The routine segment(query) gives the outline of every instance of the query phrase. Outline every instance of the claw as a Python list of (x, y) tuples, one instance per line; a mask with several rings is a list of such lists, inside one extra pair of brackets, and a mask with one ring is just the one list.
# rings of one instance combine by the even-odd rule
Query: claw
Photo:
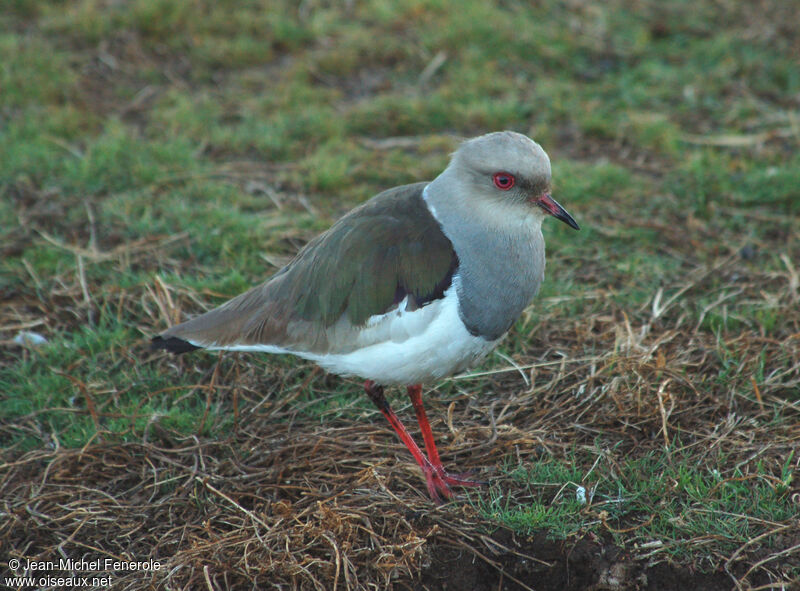
[(484, 486), (488, 486), (489, 483), (485, 481), (475, 480), (471, 478), (473, 472), (468, 472), (450, 475), (442, 469), (441, 474), (442, 478), (447, 485), (452, 486), (471, 487)]
[(454, 499), (457, 495), (451, 490), (451, 486), (471, 487), (488, 485), (487, 482), (470, 479), (471, 472), (450, 475), (442, 466), (435, 466), (431, 464), (423, 467), (423, 472), (426, 478), (428, 493), (437, 504), (442, 504), (442, 497), (448, 500)]
[(450, 489), (447, 483), (442, 478), (440, 474), (431, 465), (427, 465), (422, 469), (426, 479), (427, 489), (430, 497), (433, 499), (436, 504), (442, 504), (443, 502), (442, 497), (447, 500), (453, 499), (455, 495)]

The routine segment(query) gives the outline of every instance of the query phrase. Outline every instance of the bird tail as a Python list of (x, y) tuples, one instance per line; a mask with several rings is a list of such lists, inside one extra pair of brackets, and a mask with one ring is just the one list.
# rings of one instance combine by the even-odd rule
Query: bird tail
[(150, 348), (153, 350), (165, 350), (174, 354), (181, 354), (193, 351), (201, 348), (185, 340), (175, 337), (169, 336), (171, 337), (154, 336), (151, 341)]

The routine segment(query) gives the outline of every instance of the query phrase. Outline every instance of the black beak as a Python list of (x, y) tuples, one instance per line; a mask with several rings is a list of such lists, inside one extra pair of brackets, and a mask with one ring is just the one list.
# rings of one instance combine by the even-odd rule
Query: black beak
[(578, 224), (566, 210), (556, 201), (549, 194), (545, 193), (538, 198), (534, 202), (547, 212), (576, 230), (580, 229)]

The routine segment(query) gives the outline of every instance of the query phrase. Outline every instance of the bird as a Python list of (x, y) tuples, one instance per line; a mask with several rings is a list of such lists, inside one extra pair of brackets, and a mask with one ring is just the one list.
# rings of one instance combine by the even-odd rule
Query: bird
[[(327, 230), (306, 244), (288, 264), (262, 283), (207, 312), (163, 331), (151, 339), (151, 347), (179, 354), (199, 349), (291, 354), (313, 362), (332, 374), (364, 378), (364, 390), (404, 443), (424, 474), (428, 493), (436, 504), (456, 497), (451, 488), (484, 485), (469, 474), (448, 473), (443, 466), (422, 401), (422, 385), (468, 370), (494, 349), (536, 295), (544, 279), (545, 243), (540, 226), (548, 214), (579, 230), (575, 219), (551, 196), (551, 164), (545, 149), (526, 135), (512, 131), (499, 131), (468, 139), (458, 146), (445, 169), (432, 181), (409, 184), (385, 190), (344, 215)], [(388, 386), (405, 386), (422, 434), (424, 453), (391, 407), (383, 391)]]

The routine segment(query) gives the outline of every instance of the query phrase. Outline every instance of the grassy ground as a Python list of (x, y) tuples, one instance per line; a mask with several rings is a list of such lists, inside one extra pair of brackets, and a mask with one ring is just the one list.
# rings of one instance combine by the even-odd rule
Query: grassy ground
[[(0, 14), (0, 496), (0, 532), (11, 557), (107, 556), (162, 560), (166, 573), (114, 573), (118, 586), (239, 586), (355, 589), (387, 584), (415, 588), (496, 588), (574, 589), (787, 588), (800, 580), (800, 149), (800, 15), (792, 2), (498, 2), (223, 2), (140, 0), (129, 2), (16, 0)], [(530, 134), (550, 152), (556, 197), (582, 225), (580, 233), (548, 221), (548, 276), (542, 292), (498, 352), (472, 373), (433, 386), (426, 397), (446, 462), (476, 469), (492, 484), (442, 508), (431, 506), (410, 459), (352, 380), (332, 378), (297, 360), (264, 356), (199, 354), (177, 359), (147, 351), (147, 337), (260, 281), (342, 213), (385, 187), (435, 177), (461, 138), (507, 127)], [(37, 346), (13, 341), (23, 331), (48, 340)], [(414, 423), (406, 401), (397, 396), (396, 411)]]

